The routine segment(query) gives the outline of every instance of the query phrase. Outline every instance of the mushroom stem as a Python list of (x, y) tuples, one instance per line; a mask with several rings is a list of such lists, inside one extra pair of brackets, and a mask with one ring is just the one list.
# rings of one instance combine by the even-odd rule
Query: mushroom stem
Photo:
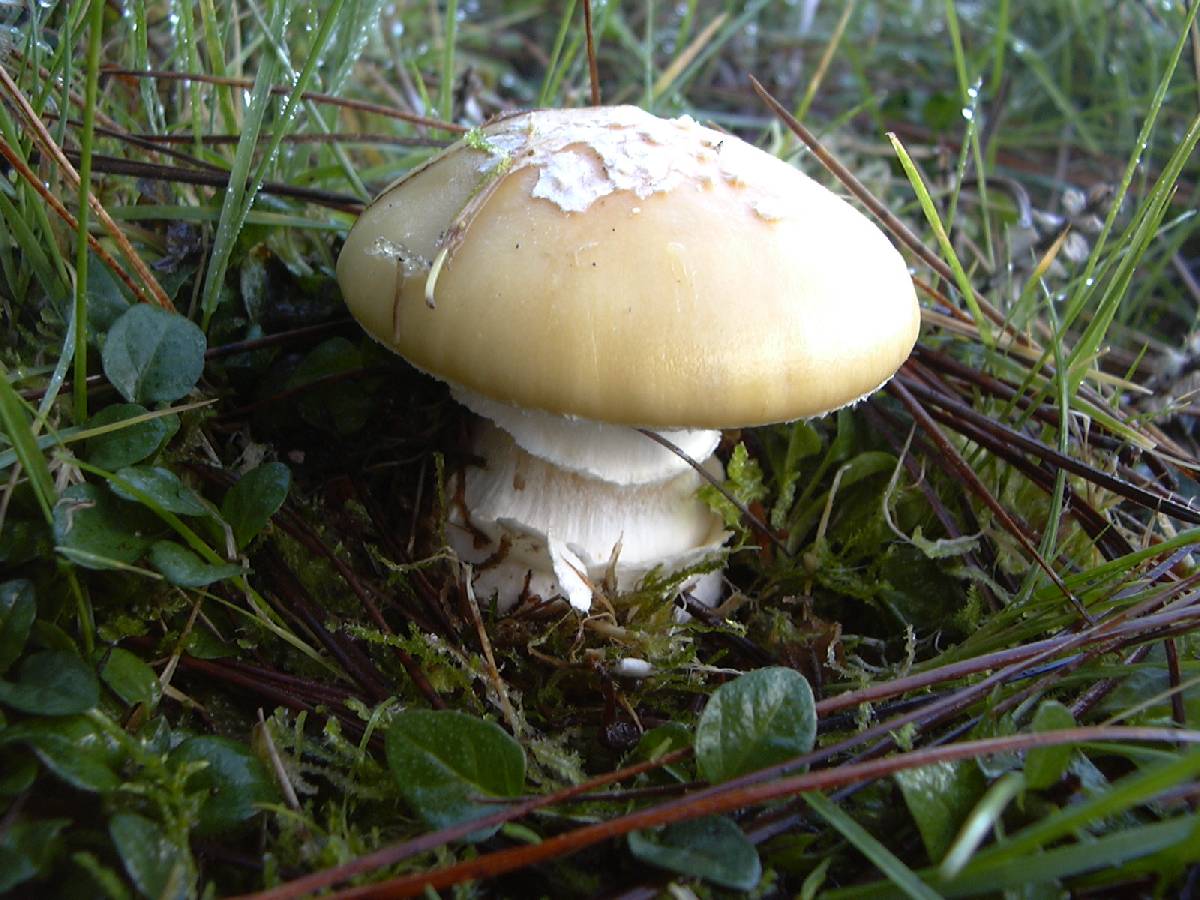
[[(465, 471), (461, 507), (451, 513), (446, 536), (463, 561), (474, 564), (475, 592), (482, 597), (495, 594), (500, 609), (509, 609), (525, 596), (564, 597), (575, 607), (587, 611), (596, 590), (630, 592), (655, 568), (668, 573), (686, 569), (719, 552), (728, 535), (720, 519), (695, 495), (704, 480), (689, 467), (677, 468), (656, 480), (630, 484), (619, 477), (623, 472), (620, 455), (604, 461), (594, 450), (607, 442), (594, 431), (618, 429), (578, 420), (568, 420), (584, 447), (577, 453), (564, 452), (562, 442), (552, 442), (561, 456), (576, 460), (586, 454), (595, 467), (617, 477), (602, 479), (532, 454), (504, 429), (485, 419), (479, 424), (472, 448), (485, 464)], [(719, 572), (684, 586), (702, 601), (715, 602), (720, 590)], [(719, 461), (707, 451), (703, 465), (718, 478), (724, 475)], [(646, 445), (662, 450), (632, 429), (626, 429)]]

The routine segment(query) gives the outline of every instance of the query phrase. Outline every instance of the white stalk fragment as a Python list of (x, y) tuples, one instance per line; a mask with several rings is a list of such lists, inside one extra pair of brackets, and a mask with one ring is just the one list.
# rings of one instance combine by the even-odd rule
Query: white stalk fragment
[(613, 668), (614, 673), (620, 677), (635, 679), (645, 679), (654, 674), (655, 668), (651, 663), (643, 659), (634, 657), (624, 657), (619, 660)]
[[(666, 573), (687, 569), (718, 553), (728, 536), (719, 518), (695, 495), (704, 479), (690, 468), (657, 481), (635, 484), (601, 480), (551, 463), (520, 448), (508, 432), (486, 421), (480, 424), (473, 448), (486, 465), (466, 469), (461, 508), (452, 510), (447, 538), (462, 559), (475, 565), (477, 594), (495, 593), (501, 609), (511, 608), (524, 594), (548, 599), (562, 595), (578, 610), (590, 609), (593, 591), (603, 588), (619, 592), (631, 591), (656, 567)], [(719, 588), (719, 577), (689, 588), (713, 599)], [(602, 470), (620, 472), (622, 458), (620, 454), (598, 461)], [(709, 455), (704, 467), (717, 478), (723, 475), (719, 461)], [(656, 448), (646, 435), (632, 434)]]

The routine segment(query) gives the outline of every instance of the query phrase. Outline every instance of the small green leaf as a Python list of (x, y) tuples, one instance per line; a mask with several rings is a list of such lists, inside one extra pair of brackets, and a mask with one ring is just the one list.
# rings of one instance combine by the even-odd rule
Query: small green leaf
[[(690, 746), (692, 741), (691, 731), (680, 722), (669, 722), (644, 733), (633, 750), (632, 759), (640, 761), (650, 761), (655, 760), (671, 752)], [(692, 780), (685, 767), (677, 765), (668, 765), (662, 769), (674, 779), (681, 782)]]
[(104, 792), (114, 790), (121, 783), (114, 770), (120, 759), (119, 749), (83, 715), (62, 718), (30, 720), (0, 731), (0, 745), (27, 743), (47, 768), (58, 777), (79, 790), (91, 792)]
[(9, 667), (20, 655), (24, 647), (37, 612), (36, 601), (32, 582), (24, 579), (16, 579), (0, 583), (0, 674), (6, 672)]
[(222, 737), (201, 736), (188, 739), (179, 745), (170, 756), (171, 764), (177, 767), (186, 763), (204, 762), (208, 764), (187, 779), (188, 789), (207, 792), (200, 810), (197, 827), (204, 834), (214, 834), (237, 826), (259, 813), (258, 804), (274, 802), (278, 797), (274, 782), (261, 761), (244, 745)]
[(203, 371), (206, 340), (202, 330), (184, 317), (147, 304), (136, 304), (120, 316), (109, 331), (101, 355), (105, 375), (127, 401), (139, 403), (167, 403), (180, 399), (193, 389)]
[(244, 548), (264, 528), (271, 517), (282, 505), (290, 488), (291, 474), (287, 466), (278, 462), (270, 462), (262, 465), (247, 473), (228, 491), (221, 506), (222, 515), (233, 529), (238, 549)]
[(185, 643), (185, 649), (187, 653), (200, 659), (215, 659), (231, 657), (237, 654), (235, 645), (223, 641), (207, 628), (198, 628), (191, 632)]
[[(169, 470), (161, 467), (124, 467), (116, 473), (123, 481), (150, 498), (166, 511), (185, 516), (201, 516), (209, 512), (197, 494)], [(115, 481), (111, 486), (115, 494), (125, 500), (136, 502), (141, 500)]]
[[(1026, 753), (1024, 771), (1027, 786), (1035, 790), (1051, 787), (1061, 779), (1069, 763), (1074, 750), (1069, 744), (1031, 749)], [(1040, 704), (1032, 723), (1033, 731), (1038, 732), (1074, 728), (1076, 724), (1071, 712), (1059, 701), (1047, 700)]]
[[(521, 746), (497, 725), (457, 711), (406, 710), (394, 718), (387, 735), (386, 749), (389, 766), (401, 793), (412, 809), (433, 828), (442, 828), (497, 812), (497, 805), (475, 803), (474, 797), (511, 797), (519, 794), (524, 785), (525, 757)], [(470, 839), (482, 839), (494, 833), (495, 827), (471, 834)]]
[(712, 695), (697, 724), (695, 739), (695, 749), (698, 768), (702, 777), (714, 784), (808, 753), (813, 746), (816, 730), (815, 701), (807, 681), (796, 671), (782, 667), (770, 667), (749, 672), (718, 688)]
[(184, 588), (199, 588), (243, 573), (242, 567), (235, 564), (215, 565), (207, 563), (191, 550), (173, 541), (162, 540), (157, 542), (150, 548), (149, 557), (150, 564), (173, 584)]
[(138, 739), (142, 741), (144, 749), (152, 753), (165, 754), (170, 751), (173, 741), (171, 727), (164, 716), (159, 715), (143, 723), (137, 734)]
[(968, 535), (952, 538), (929, 539), (924, 536), (922, 529), (918, 524), (910, 537), (911, 542), (929, 559), (944, 559), (973, 552), (979, 545), (979, 535)]
[(797, 421), (788, 426), (788, 436), (786, 450), (776, 458), (776, 479), (779, 484), (778, 496), (771, 512), (771, 526), (779, 530), (785, 527), (787, 514), (794, 501), (797, 487), (802, 473), (800, 464), (803, 460), (820, 452), (822, 444), (820, 436), (814, 427), (806, 421)]
[[(16, 822), (5, 828), (0, 837), (0, 894), (4, 894), (22, 884), (44, 873), (59, 850), (59, 832), (71, 822), (66, 819), (46, 819), (32, 822)], [(31, 892), (28, 896), (37, 896)]]
[[(97, 467), (112, 471), (134, 464), (152, 455), (178, 430), (179, 424), (178, 416), (172, 414), (135, 423), (89, 438), (85, 443), (83, 453), (85, 459)], [(88, 420), (86, 427), (90, 430), (118, 423), (147, 413), (145, 407), (135, 404), (115, 404), (104, 409)]]
[(54, 509), (54, 535), (56, 543), (68, 558), (87, 568), (111, 568), (113, 563), (133, 563), (145, 553), (163, 527), (158, 519), (144, 507), (127, 503), (91, 484), (79, 484), (66, 489)]
[[(734, 449), (727, 467), (725, 487), (731, 495), (744, 505), (760, 500), (766, 496), (767, 490), (763, 482), (763, 474), (757, 461), (750, 456), (744, 444), (739, 443)], [(703, 485), (698, 494), (712, 509), (722, 516), (727, 526), (732, 527), (738, 526), (741, 521), (741, 514), (737, 507), (723, 494), (710, 485)]]
[[(109, 900), (129, 900), (131, 895), (124, 879), (116, 870), (102, 863), (96, 855), (89, 851), (77, 851), (71, 854), (71, 861), (90, 876), (94, 884), (94, 889), (89, 896), (105, 897)], [(74, 887), (80, 887), (77, 882)]]
[(45, 619), (39, 619), (34, 622), (31, 634), (32, 638), (37, 644), (45, 649), (68, 652), (78, 656), (81, 655), (77, 642), (60, 625)]
[(12, 797), (21, 794), (31, 786), (36, 778), (38, 768), (36, 759), (33, 754), (21, 749), (0, 749), (0, 796)]
[(986, 785), (977, 765), (969, 762), (944, 762), (898, 772), (894, 776), (909, 811), (918, 828), (929, 859), (933, 862), (939, 861), (952, 844), (961, 825), (983, 794)]
[(136, 655), (122, 648), (118, 647), (105, 651), (106, 659), (100, 673), (101, 678), (108, 687), (128, 704), (144, 703), (151, 707), (156, 706), (161, 696), (161, 684), (154, 670)]
[(92, 708), (99, 702), (99, 685), (93, 670), (74, 654), (62, 651), (42, 651), (26, 658), (19, 670), (19, 680), (15, 683), (0, 679), (0, 702), (22, 712), (51, 716), (73, 715)]
[(633, 855), (641, 861), (684, 875), (698, 877), (730, 889), (741, 891), (753, 890), (762, 876), (761, 864), (756, 849), (732, 820), (722, 815), (668, 825), (658, 833), (634, 831), (628, 835), (628, 846)]
[(16, 518), (10, 511), (9, 516), (0, 532), (0, 566), (15, 566), (53, 553), (49, 537), (51, 531), (44, 521), (33, 521)]
[(192, 864), (189, 853), (172, 842), (161, 825), (136, 813), (118, 813), (109, 821), (109, 833), (131, 880), (144, 897), (164, 900), (186, 897), (190, 885)]
[(109, 331), (114, 323), (133, 305), (123, 292), (120, 283), (99, 259), (89, 252), (88, 273), (86, 288), (87, 318), (89, 336), (94, 340)]
[(254, 252), (248, 253), (242, 263), (239, 273), (239, 291), (245, 311), (251, 323), (258, 324), (262, 321), (265, 312), (270, 308), (271, 300), (269, 271), (264, 259), (266, 247), (260, 247)]

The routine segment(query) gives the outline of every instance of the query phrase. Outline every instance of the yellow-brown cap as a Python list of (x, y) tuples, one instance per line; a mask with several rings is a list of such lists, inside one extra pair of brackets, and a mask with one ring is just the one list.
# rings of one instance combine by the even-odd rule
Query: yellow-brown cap
[(690, 119), (662, 120), (633, 107), (535, 111), (498, 120), (387, 188), (358, 219), (338, 260), (338, 278), (350, 310), (369, 332), (423, 370), (501, 403), (619, 424), (683, 428), (722, 428), (791, 420), (823, 413), (857, 400), (890, 379), (916, 340), (920, 312), (904, 261), (879, 229), (850, 205), (791, 166), (733, 136), (702, 127)]

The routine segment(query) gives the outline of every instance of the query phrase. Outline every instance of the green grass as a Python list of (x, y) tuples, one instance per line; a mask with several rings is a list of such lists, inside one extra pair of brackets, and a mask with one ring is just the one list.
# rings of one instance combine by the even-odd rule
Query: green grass
[[(737, 601), (711, 621), (678, 624), (658, 582), (618, 602), (615, 617), (470, 615), (442, 531), (449, 473), (464, 465), (465, 415), (440, 386), (377, 347), (346, 316), (332, 273), (354, 206), (487, 115), (528, 106), (583, 106), (590, 95), (582, 2), (386, 4), (378, 0), (123, 5), (69, 0), (0, 10), (0, 243), (0, 889), (88, 897), (222, 896), (277, 888), (279, 897), (448, 869), (446, 884), (507, 871), (485, 890), (500, 896), (586, 896), (679, 884), (708, 897), (724, 893), (672, 862), (671, 825), (720, 812), (701, 871), (746, 874), (746, 853), (758, 854), (763, 896), (990, 896), (1019, 887), (1174, 895), (1197, 875), (1196, 752), (1187, 745), (1200, 721), (1197, 545), (1194, 349), (1200, 267), (1196, 6), (1142, 3), (918, 4), (903, 0), (815, 4), (686, 2), (592, 3), (603, 99), (708, 121), (770, 149), (848, 195), (749, 86), (754, 75), (912, 234), (894, 236), (923, 286), (921, 351), (899, 378), (946, 438), (938, 444), (896, 391), (822, 420), (743, 430), (723, 452), (733, 492), (780, 532), (773, 543), (739, 520), (727, 575)], [(816, 691), (817, 744), (767, 775), (700, 786), (691, 738), (706, 697), (740, 672), (773, 664), (799, 669)], [(439, 707), (470, 717), (441, 716), (420, 774), (387, 748), (399, 712)], [(1110, 724), (1161, 729), (1016, 752), (1057, 715), (1087, 730)], [(226, 189), (113, 172), (111, 159), (216, 172)], [(494, 828), (437, 832), (439, 810), (482, 800)], [(78, 189), (21, 111), (26, 102), (83, 177)], [(774, 779), (808, 769), (822, 793), (772, 794)], [(504, 754), (506, 770), (458, 771), (472, 754)], [(655, 666), (641, 681), (613, 675), (630, 655)], [(841, 776), (861, 754), (882, 758), (873, 776)], [(278, 184), (324, 192), (328, 204), (271, 190)], [(997, 752), (960, 759), (973, 738), (994, 739)], [(969, 462), (979, 489), (953, 473), (952, 454)], [(138, 301), (159, 297), (180, 312), (147, 314)]]

